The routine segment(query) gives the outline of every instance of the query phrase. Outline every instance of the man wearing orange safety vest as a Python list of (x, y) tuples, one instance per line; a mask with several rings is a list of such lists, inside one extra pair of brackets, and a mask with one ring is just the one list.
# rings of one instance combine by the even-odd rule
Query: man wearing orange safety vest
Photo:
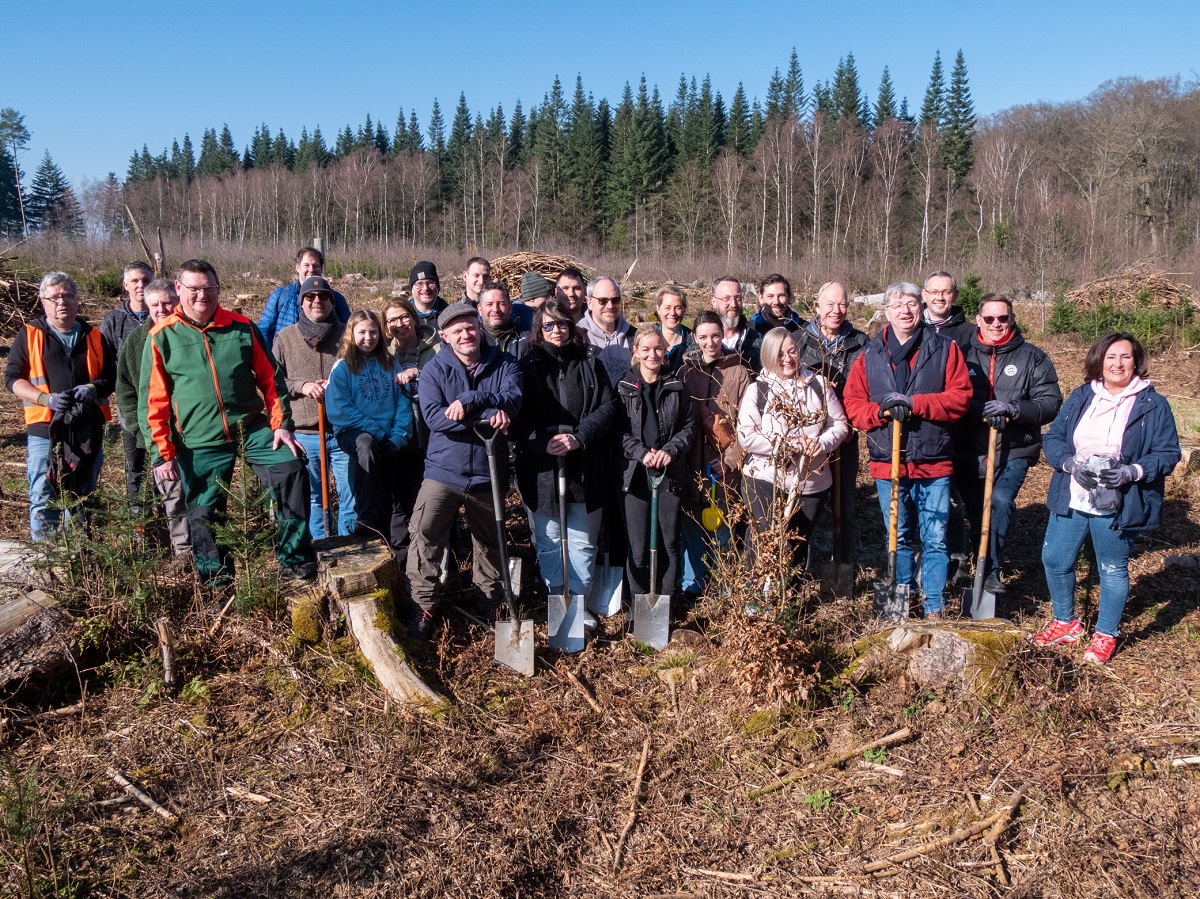
[(60, 525), (61, 509), (50, 506), (65, 491), (66, 495), (87, 496), (96, 488), (103, 461), (103, 424), (110, 419), (108, 399), (115, 386), (116, 353), (100, 331), (78, 317), (79, 302), (76, 284), (66, 273), (55, 271), (44, 275), (38, 290), (44, 315), (25, 324), (13, 340), (5, 370), (5, 387), (22, 400), (27, 434), (27, 470), (29, 485), (31, 539), (38, 541)]
[(182, 479), (192, 540), (193, 559), (199, 580), (213, 588), (230, 583), (234, 566), (227, 549), (218, 547), (212, 531), (212, 518), (223, 513), (236, 460), (241, 455), (272, 494), (277, 510), (276, 554), (284, 578), (311, 580), (317, 572), (308, 528), (309, 486), (303, 449), (294, 437), (289, 402), (281, 373), (257, 326), (243, 316), (220, 307), (218, 274), (207, 261), (195, 259), (182, 263), (175, 282), (180, 304), (176, 311), (152, 327), (147, 338), (141, 373), (138, 419), (148, 443), (153, 445), (162, 461), (155, 468), (156, 482)]

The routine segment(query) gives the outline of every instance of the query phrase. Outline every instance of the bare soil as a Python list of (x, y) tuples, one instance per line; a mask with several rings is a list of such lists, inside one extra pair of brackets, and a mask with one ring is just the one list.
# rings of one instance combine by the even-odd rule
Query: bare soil
[[(175, 696), (164, 690), (152, 629), (133, 627), (120, 652), (12, 701), (0, 738), (5, 758), (0, 780), (0, 894), (9, 895), (238, 897), (387, 896), (1156, 896), (1200, 895), (1200, 766), (1171, 767), (1171, 759), (1200, 755), (1200, 620), (1196, 577), (1165, 565), (1166, 556), (1200, 552), (1200, 492), (1194, 482), (1169, 480), (1163, 527), (1141, 539), (1131, 564), (1133, 585), (1116, 656), (1106, 670), (1082, 664), (1083, 646), (1016, 650), (1006, 661), (1007, 702), (934, 695), (901, 680), (850, 690), (834, 678), (845, 643), (869, 631), (869, 588), (884, 545), (873, 484), (863, 479), (857, 500), (863, 530), (857, 600), (820, 604), (810, 588), (790, 636), (711, 596), (700, 607), (706, 639), (694, 648), (644, 656), (614, 618), (580, 657), (544, 659), (529, 681), (495, 666), (488, 634), (450, 613), (427, 646), (412, 648), (419, 670), (454, 702), (442, 716), (408, 712), (391, 706), (343, 640), (306, 648), (290, 638), (287, 620), (260, 609), (208, 640), (212, 609), (197, 601), (181, 620), (179, 665), (186, 687)], [(1010, 537), (1012, 577), (1000, 611), (1029, 632), (1050, 615), (1040, 561), (1049, 471), (1043, 463), (1031, 471)], [(21, 538), (27, 529), (19, 403), (0, 397), (0, 537)], [(996, 813), (1020, 787), (1026, 798), (994, 843), (976, 836), (867, 875), (865, 864), (937, 840)], [(912, 737), (753, 801), (747, 792), (904, 727)], [(807, 699), (786, 702), (759, 659), (786, 652), (809, 660)], [(1188, 398), (1195, 380), (1195, 356), (1156, 357), (1151, 374), (1161, 392)], [(1036, 339), (1056, 359), (1065, 392), (1079, 382), (1083, 346), (1070, 338)], [(101, 805), (125, 794), (104, 772), (119, 769), (178, 818), (171, 824), (134, 801)], [(1087, 562), (1080, 567), (1080, 597), (1093, 616), (1099, 591)], [(563, 673), (566, 665), (593, 689), (602, 712), (595, 712)], [(120, 443), (111, 446), (103, 480), (121, 483)], [(85, 704), (67, 716), (13, 720), (79, 701)], [(642, 749), (649, 740), (648, 763), (638, 797), (632, 798)]]

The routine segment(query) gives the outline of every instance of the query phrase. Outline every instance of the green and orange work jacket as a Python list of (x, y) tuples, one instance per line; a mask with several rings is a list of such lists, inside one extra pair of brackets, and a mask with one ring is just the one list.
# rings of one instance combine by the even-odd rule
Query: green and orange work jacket
[(243, 316), (218, 306), (214, 317), (204, 326), (191, 321), (178, 310), (150, 328), (142, 363), (138, 418), (148, 445), (154, 445), (164, 462), (176, 458), (174, 439), (191, 448), (209, 448), (237, 442), (240, 434), (261, 426), (292, 429), (290, 409), (281, 372), (256, 325)]

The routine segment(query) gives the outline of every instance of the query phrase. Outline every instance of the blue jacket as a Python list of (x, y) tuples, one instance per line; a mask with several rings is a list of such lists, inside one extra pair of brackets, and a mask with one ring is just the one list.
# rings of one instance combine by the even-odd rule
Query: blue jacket
[[(1155, 529), (1160, 525), (1165, 478), (1182, 458), (1175, 421), (1167, 400), (1150, 387), (1138, 393), (1121, 444), (1121, 464), (1138, 464), (1144, 471), (1143, 480), (1122, 486), (1122, 505), (1111, 526), (1120, 532)], [(1044, 435), (1042, 442), (1046, 461), (1055, 469), (1047, 496), (1047, 507), (1057, 515), (1067, 515), (1070, 511), (1070, 475), (1063, 470), (1063, 463), (1075, 454), (1073, 435), (1081, 417), (1095, 396), (1091, 383), (1085, 383), (1071, 394)]]
[(326, 412), (336, 434), (352, 429), (367, 431), (379, 442), (386, 440), (398, 449), (410, 441), (414, 431), (414, 419), (412, 402), (401, 386), (396, 383), (394, 376), (400, 367), (389, 355), (389, 365), (386, 369), (374, 358), (365, 359), (358, 373), (353, 375), (343, 359), (338, 359), (330, 371), (325, 396)]
[[(516, 361), (508, 354), (485, 343), (481, 345), (480, 363), (473, 377), (451, 349), (445, 348), (434, 356), (422, 371), (418, 386), (420, 412), (430, 431), (424, 476), (463, 492), (490, 485), (489, 465), (483, 441), (475, 432), (474, 425), (502, 409), (514, 421), (522, 405), (522, 382)], [(506, 438), (499, 434), (495, 444), (501, 484), (507, 485), (508, 448)], [(443, 413), (455, 399), (463, 404), (465, 415), (463, 421), (452, 421)]]
[[(271, 348), (274, 344), (274, 338), (282, 329), (297, 322), (300, 312), (299, 282), (292, 282), (273, 291), (269, 298), (257, 324), (264, 337), (266, 345)], [(341, 293), (334, 291), (332, 304), (334, 316), (340, 323), (344, 324), (349, 320), (350, 312), (347, 301)]]
[(750, 319), (750, 325), (763, 337), (776, 327), (784, 327), (790, 332), (794, 333), (804, 328), (808, 324), (800, 315), (790, 308), (787, 311), (787, 318), (780, 321), (769, 319), (764, 309), (760, 307)]

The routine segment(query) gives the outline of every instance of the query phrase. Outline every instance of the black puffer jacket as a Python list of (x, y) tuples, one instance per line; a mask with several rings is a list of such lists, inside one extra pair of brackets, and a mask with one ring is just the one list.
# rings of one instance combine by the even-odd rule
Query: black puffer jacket
[(621, 412), (618, 426), (625, 463), (621, 481), (623, 491), (628, 491), (635, 475), (642, 466), (641, 460), (650, 449), (662, 449), (672, 457), (664, 486), (677, 495), (685, 490), (693, 475), (689, 462), (689, 454), (697, 429), (690, 396), (682, 382), (676, 376), (663, 373), (659, 376), (657, 417), (659, 436), (656, 447), (647, 443), (647, 410), (643, 401), (642, 379), (638, 370), (631, 368), (617, 386)]
[(830, 352), (821, 338), (813, 334), (814, 325), (809, 325), (794, 333), (794, 337), (798, 350), (801, 364), (810, 369), (824, 376), (833, 387), (840, 400), (842, 395), (850, 369), (869, 339), (865, 333), (852, 327), (848, 331), (838, 344), (836, 352)]
[(964, 355), (973, 389), (973, 396), (967, 413), (955, 428), (955, 450), (958, 457), (981, 456), (987, 453), (988, 427), (982, 418), (983, 405), (991, 398), (1010, 403), (1017, 407), (1017, 415), (998, 436), (997, 453), (999, 465), (1008, 458), (1026, 458), (1036, 461), (1040, 453), (1041, 427), (1053, 421), (1062, 405), (1063, 399), (1054, 364), (1044, 352), (1026, 340), (1017, 327), (1006, 343), (995, 346), (982, 343), (977, 332), (971, 339)]
[(545, 452), (548, 441), (564, 427), (569, 428), (583, 446), (567, 455), (568, 503), (585, 503), (590, 512), (602, 506), (607, 498), (611, 473), (611, 442), (608, 438), (618, 413), (616, 397), (594, 347), (570, 343), (560, 351), (552, 345), (531, 347), (519, 363), (523, 379), (524, 403), (511, 431), (517, 447), (516, 478), (525, 505), (542, 515), (557, 515), (557, 457)]

